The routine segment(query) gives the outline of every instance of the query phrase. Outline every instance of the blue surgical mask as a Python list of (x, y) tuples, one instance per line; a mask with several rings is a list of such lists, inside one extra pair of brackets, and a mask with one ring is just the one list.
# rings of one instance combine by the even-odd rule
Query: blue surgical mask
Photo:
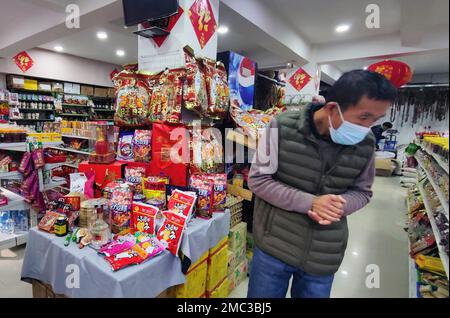
[(345, 120), (341, 111), (340, 107), (338, 105), (338, 110), (343, 123), (338, 129), (335, 129), (332, 124), (331, 118), (329, 115), (330, 131), (330, 135), (333, 142), (338, 144), (347, 145), (355, 145), (359, 143), (364, 140), (369, 133), (370, 132), (370, 128), (351, 123)]

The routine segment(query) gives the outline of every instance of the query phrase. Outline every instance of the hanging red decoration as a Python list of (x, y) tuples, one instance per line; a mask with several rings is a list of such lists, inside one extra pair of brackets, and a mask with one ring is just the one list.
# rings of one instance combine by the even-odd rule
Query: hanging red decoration
[(410, 67), (405, 63), (399, 61), (391, 60), (386, 60), (373, 64), (367, 68), (368, 70), (376, 72), (383, 75), (390, 80), (393, 85), (397, 88), (399, 88), (412, 80), (413, 73)]
[(203, 49), (216, 32), (217, 26), (216, 20), (214, 14), (211, 4), (209, 0), (196, 0), (188, 12), (190, 19), (199, 42), (202, 49)]
[(28, 71), (34, 64), (34, 62), (32, 58), (24, 51), (23, 51), (19, 53), (14, 57), (13, 56), (13, 60), (16, 64), (24, 73)]
[(312, 79), (310, 75), (307, 72), (301, 68), (300, 68), (290, 77), (289, 82), (297, 91), (301, 91), (310, 81)]

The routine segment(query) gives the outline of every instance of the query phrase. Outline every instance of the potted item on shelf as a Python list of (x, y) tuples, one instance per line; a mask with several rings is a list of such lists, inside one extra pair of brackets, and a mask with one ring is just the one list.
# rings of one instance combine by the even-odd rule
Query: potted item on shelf
[(90, 154), (89, 161), (91, 163), (98, 163), (107, 164), (111, 163), (115, 161), (114, 142), (114, 126), (110, 125), (98, 124), (93, 126), (95, 129), (96, 134), (96, 138), (95, 142), (93, 146), (94, 152)]

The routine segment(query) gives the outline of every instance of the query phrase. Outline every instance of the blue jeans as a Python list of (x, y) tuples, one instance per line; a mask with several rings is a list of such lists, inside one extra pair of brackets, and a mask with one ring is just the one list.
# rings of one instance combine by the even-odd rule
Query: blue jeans
[(334, 275), (326, 276), (316, 276), (310, 275), (299, 269), (291, 266), (267, 254), (255, 247), (250, 275), (250, 279), (248, 289), (248, 298), (285, 298), (287, 293), (290, 279), (293, 275), (293, 280), (291, 290), (291, 298), (329, 298), (334, 277)]

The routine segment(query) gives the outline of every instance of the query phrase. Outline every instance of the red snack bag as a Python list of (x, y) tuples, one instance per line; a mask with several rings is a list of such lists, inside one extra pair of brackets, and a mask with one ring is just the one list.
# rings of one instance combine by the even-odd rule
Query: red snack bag
[(33, 149), (32, 156), (33, 160), (35, 169), (39, 169), (45, 166), (44, 155), (43, 149), (35, 149), (34, 151)]
[(152, 86), (152, 76), (144, 75), (126, 71), (123, 71), (117, 75), (114, 79), (116, 90), (116, 111), (114, 116), (115, 124), (120, 127), (138, 128), (144, 126), (148, 117), (148, 113), (151, 96)]
[(147, 233), (153, 235), (156, 233), (156, 225), (155, 220), (156, 216), (159, 212), (158, 208), (153, 206), (141, 203), (133, 202), (132, 206), (131, 227), (134, 232), (142, 232)]
[(192, 175), (190, 181), (190, 186), (198, 191), (197, 211), (196, 212), (198, 217), (205, 218), (211, 218), (213, 210), (213, 203), (214, 181), (211, 177), (207, 176), (199, 175)]
[(118, 233), (125, 229), (129, 228), (130, 220), (130, 214), (133, 194), (131, 190), (128, 185), (124, 184), (117, 184), (112, 190), (110, 202), (110, 210), (112, 222), (111, 226), (113, 233)]
[(134, 135), (133, 146), (134, 156), (134, 160), (137, 162), (150, 162), (151, 158), (151, 143), (152, 131), (150, 130), (136, 130)]
[(188, 219), (189, 219), (194, 208), (195, 203), (197, 198), (195, 193), (189, 192), (185, 192), (178, 190), (174, 190), (168, 202), (167, 207), (168, 210), (174, 213), (182, 215)]
[(157, 233), (157, 238), (173, 255), (178, 256), (178, 252), (181, 245), (181, 240), (186, 222), (186, 218), (184, 216), (167, 211), (163, 213), (165, 217), (164, 223)]
[(129, 166), (125, 167), (125, 181), (134, 187), (134, 190), (135, 194), (142, 194), (142, 181), (146, 174), (146, 169), (143, 167), (127, 167)]
[(195, 57), (192, 53), (185, 49), (186, 68), (187, 66), (186, 78), (184, 82), (183, 96), (184, 104), (186, 109), (194, 111), (201, 115), (205, 115), (207, 112), (208, 104), (208, 100), (205, 75), (203, 71)]
[(142, 248), (136, 245), (131, 249), (113, 256), (105, 257), (105, 260), (109, 262), (111, 266), (113, 271), (116, 271), (129, 266), (133, 265), (137, 265), (143, 262), (147, 258), (147, 254)]
[(174, 70), (167, 70), (160, 76), (158, 82), (153, 89), (150, 104), (150, 115), (149, 117), (151, 122), (168, 123), (179, 123), (181, 120), (181, 111), (183, 92), (183, 79), (185, 75), (185, 71), (181, 69)]
[(219, 62), (217, 63), (211, 60), (207, 59), (203, 59), (203, 66), (205, 71), (206, 77), (207, 88), (208, 96), (208, 108), (207, 113), (208, 117), (220, 119), (226, 118), (229, 110), (230, 98), (230, 94), (228, 84), (227, 74), (223, 63)]
[(18, 171), (27, 176), (27, 173), (25, 172), (29, 172), (29, 170), (28, 168), (31, 162), (32, 156), (33, 155), (29, 152), (26, 152), (23, 156), (19, 166)]
[(41, 220), (38, 225), (38, 228), (41, 230), (49, 232), (53, 232), (53, 227), (57, 219), (60, 215), (61, 214), (51, 211), (47, 211), (45, 215)]
[(226, 194), (227, 186), (227, 178), (226, 174), (215, 174), (217, 175), (213, 175), (214, 181), (213, 207), (213, 212), (223, 212), (224, 210), (224, 204), (226, 203), (226, 199), (227, 193)]

